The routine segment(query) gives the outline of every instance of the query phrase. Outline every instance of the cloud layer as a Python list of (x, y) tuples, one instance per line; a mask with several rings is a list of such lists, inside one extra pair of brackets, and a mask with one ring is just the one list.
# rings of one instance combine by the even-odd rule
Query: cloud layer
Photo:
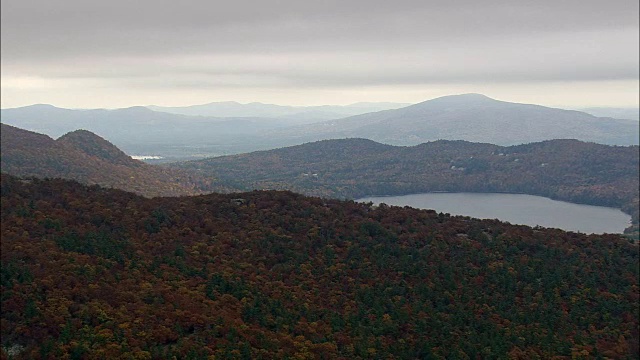
[(333, 92), (338, 95), (367, 89), (423, 87), (426, 95), (436, 87), (451, 86), (530, 86), (543, 83), (615, 82), (628, 84), (637, 99), (639, 49), (638, 0), (599, 1), (501, 1), (352, 1), (165, 1), (7, 0), (2, 2), (2, 66), (3, 108), (17, 102), (30, 102), (25, 97), (31, 94), (40, 99), (49, 91), (81, 92), (92, 89), (107, 99), (117, 91), (134, 91), (138, 93), (183, 95), (181, 101), (208, 96), (210, 101), (235, 99), (220, 99), (224, 94), (241, 93), (264, 97), (264, 91), (279, 93), (284, 102), (295, 88), (309, 95)]

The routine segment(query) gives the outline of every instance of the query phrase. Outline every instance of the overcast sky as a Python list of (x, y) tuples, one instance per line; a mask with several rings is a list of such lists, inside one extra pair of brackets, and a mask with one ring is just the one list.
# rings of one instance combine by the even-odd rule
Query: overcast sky
[(281, 0), (191, 0), (99, 0), (1, 0), (1, 108), (43, 103), (72, 108), (119, 107), (138, 105), (188, 105), (219, 101), (259, 102), (295, 105), (343, 104), (364, 101), (418, 102), (444, 95), (474, 92), (502, 100), (557, 106), (639, 106), (639, 0), (419, 0), (401, 1), (379, 0)]

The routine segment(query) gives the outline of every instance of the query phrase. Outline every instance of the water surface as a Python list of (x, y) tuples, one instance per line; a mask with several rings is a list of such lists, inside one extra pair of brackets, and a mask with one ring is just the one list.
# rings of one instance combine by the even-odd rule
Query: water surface
[(409, 206), (422, 209), (433, 209), (440, 212), (486, 219), (497, 219), (515, 224), (558, 228), (566, 230), (587, 233), (620, 233), (630, 225), (630, 216), (617, 209), (605, 207), (570, 203), (537, 196), (517, 194), (477, 193), (423, 193), (400, 196), (384, 196), (368, 197), (356, 200), (362, 202), (385, 203), (389, 205), (404, 206)]
[(163, 159), (163, 157), (162, 156), (148, 155), (133, 155), (129, 156), (133, 159), (138, 160), (152, 160)]

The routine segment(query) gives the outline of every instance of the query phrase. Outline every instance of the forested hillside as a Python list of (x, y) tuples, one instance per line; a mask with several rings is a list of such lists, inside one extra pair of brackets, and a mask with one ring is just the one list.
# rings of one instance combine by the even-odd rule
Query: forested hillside
[(453, 359), (500, 358), (591, 358), (638, 359), (638, 247), (617, 235), (588, 235), (459, 217), (423, 210), (382, 206), (376, 208), (351, 201), (328, 200), (279, 191), (259, 191), (229, 195), (214, 194), (192, 197), (147, 199), (134, 194), (61, 180), (34, 180), (29, 182), (1, 175), (1, 243), (2, 357), (21, 359), (71, 358), (236, 359), (395, 359), (418, 358)]
[(31, 177), (43, 177), (72, 179), (89, 184), (95, 184), (122, 189), (147, 196), (175, 196), (196, 194), (211, 191), (229, 191), (230, 189), (216, 182), (214, 177), (205, 178), (189, 171), (157, 167), (133, 159), (104, 139), (88, 131), (78, 130), (67, 134), (56, 140), (44, 135), (1, 124), (1, 141), (0, 156), (2, 172), (18, 176)]
[(618, 207), (631, 214), (637, 230), (638, 215), (639, 146), (620, 147), (581, 142), (576, 140), (554, 140), (508, 147), (460, 141), (437, 141), (410, 147), (396, 147), (362, 139), (344, 139), (323, 141), (274, 150), (173, 164), (177, 168), (195, 170), (201, 174), (217, 176), (223, 181), (234, 186), (247, 189), (286, 189), (306, 194), (333, 197), (356, 198), (368, 195), (394, 195), (436, 191), (503, 192), (539, 195), (572, 202)]

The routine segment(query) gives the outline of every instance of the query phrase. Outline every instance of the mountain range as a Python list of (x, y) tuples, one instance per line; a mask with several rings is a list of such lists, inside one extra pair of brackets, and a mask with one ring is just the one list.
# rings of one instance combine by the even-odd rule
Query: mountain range
[[(582, 112), (498, 101), (479, 94), (467, 94), (439, 98), (401, 108), (386, 110), (308, 124), (309, 119), (295, 114), (283, 115), (292, 108), (273, 105), (231, 103), (233, 111), (219, 110), (218, 114), (243, 114), (279, 116), (275, 118), (255, 117), (216, 117), (183, 115), (154, 111), (144, 107), (109, 110), (73, 110), (56, 108), (50, 105), (37, 105), (12, 109), (2, 109), (0, 119), (3, 123), (46, 134), (56, 138), (68, 132), (80, 129), (89, 130), (107, 139), (131, 155), (157, 155), (171, 161), (241, 153), (295, 145), (318, 140), (357, 137), (394, 145), (412, 145), (440, 139), (491, 143), (501, 145), (510, 145), (561, 138), (573, 138), (584, 141), (615, 145), (638, 144), (639, 126), (638, 121), (596, 117)], [(370, 109), (376, 107), (389, 106), (393, 104), (354, 104), (348, 108)], [(213, 103), (213, 107), (224, 108), (226, 103)], [(264, 110), (274, 107), (279, 111)]]
[(179, 115), (153, 111), (142, 106), (112, 110), (99, 109), (91, 110), (74, 110), (58, 108), (50, 105), (34, 105), (15, 109), (3, 109), (0, 114), (0, 118), (3, 123), (44, 134), (56, 138), (74, 130), (83, 129), (93, 132), (107, 139), (131, 155), (159, 155), (167, 157), (188, 158), (192, 156), (203, 157), (223, 154), (239, 144), (241, 148), (235, 152), (242, 152), (242, 144), (248, 143), (244, 139), (248, 137), (254, 137), (267, 130), (290, 126), (297, 122), (286, 119), (244, 118), (221, 118)]
[(284, 118), (296, 119), (301, 122), (310, 122), (341, 118), (360, 114), (404, 107), (410, 105), (406, 103), (376, 102), (361, 102), (343, 106), (337, 105), (305, 106), (287, 106), (271, 104), (267, 104), (256, 102), (244, 104), (236, 102), (214, 102), (206, 104), (180, 107), (168, 107), (152, 105), (146, 107), (152, 110), (176, 114), (196, 116), (231, 117), (251, 117)]
[(465, 94), (438, 98), (399, 109), (388, 110), (306, 125), (270, 132), (269, 137), (296, 139), (300, 142), (315, 140), (357, 137), (395, 145), (416, 145), (424, 142), (442, 139), (449, 140), (462, 140), (503, 145), (512, 145), (554, 139), (568, 138), (613, 145), (639, 144), (639, 126), (637, 121), (606, 118), (600, 118), (578, 111), (558, 109), (535, 105), (512, 103), (495, 100), (480, 94)]

